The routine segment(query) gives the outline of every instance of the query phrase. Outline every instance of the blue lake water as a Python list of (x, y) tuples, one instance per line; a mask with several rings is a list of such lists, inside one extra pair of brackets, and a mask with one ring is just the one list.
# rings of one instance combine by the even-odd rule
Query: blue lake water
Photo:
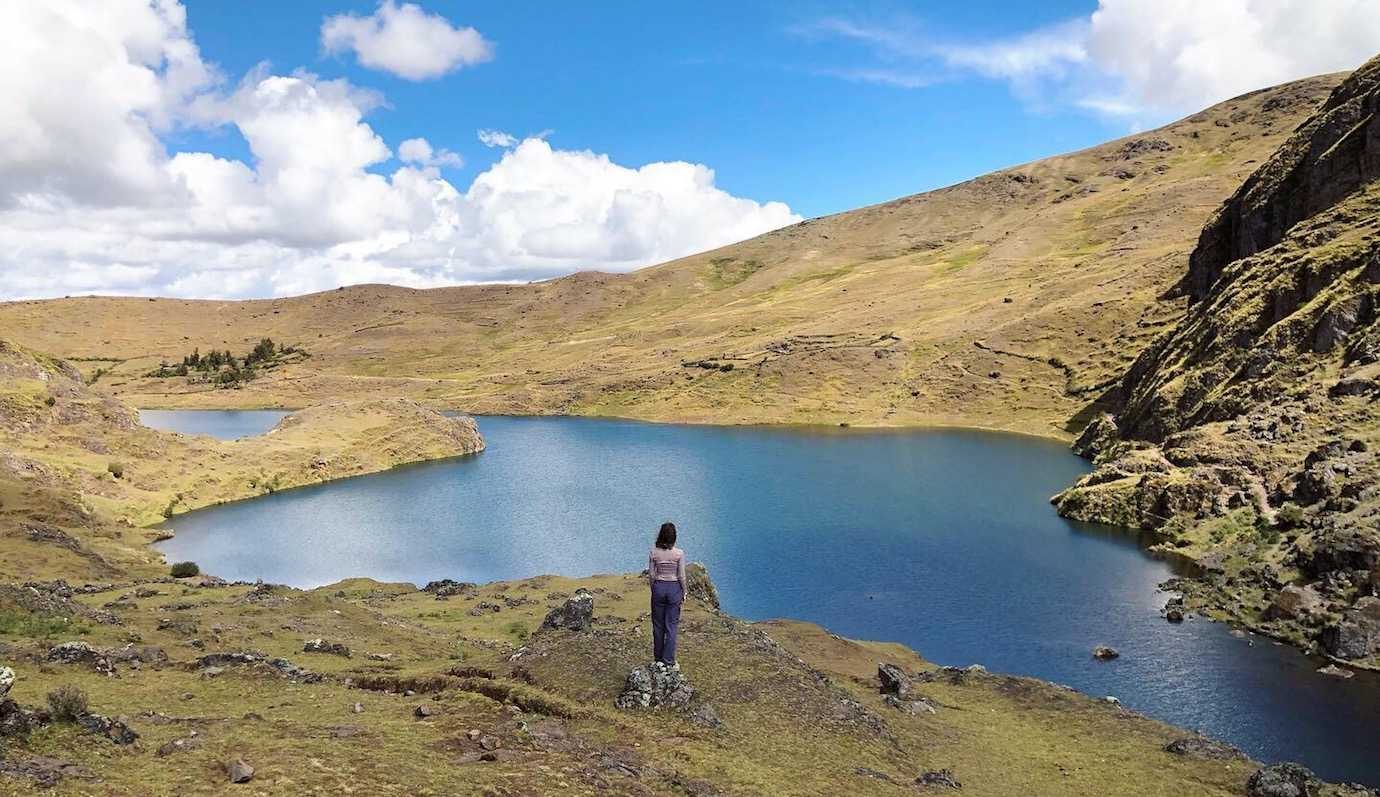
[(199, 434), (224, 439), (234, 439), (261, 434), (271, 428), (290, 412), (286, 410), (139, 410), (139, 417), (142, 424), (158, 429), (192, 435)]
[[(443, 577), (482, 582), (552, 573), (571, 575), (640, 570), (658, 523), (674, 519), (689, 557), (707, 563), (729, 612), (750, 619), (789, 617), (817, 622), (847, 637), (903, 641), (934, 661), (1042, 677), (1096, 695), (1115, 695), (1129, 708), (1230, 741), (1261, 760), (1300, 760), (1327, 777), (1380, 784), (1379, 680), (1366, 672), (1347, 682), (1315, 673), (1321, 663), (1263, 638), (1237, 639), (1222, 626), (1199, 620), (1171, 626), (1157, 613), (1166, 597), (1155, 589), (1172, 569), (1143, 553), (1126, 532), (1061, 520), (1046, 500), (1088, 467), (1060, 444), (1021, 436), (946, 430), (893, 432), (829, 429), (717, 428), (584, 419), (484, 417), (479, 424), (490, 448), (482, 454), (294, 490), (178, 516), (169, 523), (178, 536), (160, 546), (171, 560), (189, 559), (224, 577), (316, 586), (351, 576), (420, 583)], [(226, 434), (230, 420), (177, 414), (178, 430)], [(1101, 643), (1119, 648), (1123, 657), (1111, 662), (1093, 661), (1089, 651)], [(270, 427), (276, 419), (261, 418), (261, 427), (235, 426), (230, 437)], [(146, 424), (171, 424), (164, 414), (145, 414)]]

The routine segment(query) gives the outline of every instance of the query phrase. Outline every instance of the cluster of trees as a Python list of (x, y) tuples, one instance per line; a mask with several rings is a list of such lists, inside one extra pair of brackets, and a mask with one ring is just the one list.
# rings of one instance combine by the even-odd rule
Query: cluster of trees
[(266, 336), (248, 353), (238, 358), (228, 350), (223, 351), (213, 350), (203, 355), (196, 349), (178, 364), (163, 363), (149, 375), (157, 378), (180, 377), (193, 377), (214, 383), (218, 387), (232, 387), (255, 378), (259, 368), (270, 368), (276, 366), (282, 357), (295, 354), (307, 354), (300, 347), (276, 344)]

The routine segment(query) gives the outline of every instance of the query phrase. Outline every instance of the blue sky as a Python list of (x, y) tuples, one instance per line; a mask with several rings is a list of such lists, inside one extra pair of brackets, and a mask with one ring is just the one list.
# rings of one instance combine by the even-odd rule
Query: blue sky
[[(935, 2), (844, 5), (806, 2), (600, 3), (513, 3), (427, 2), (424, 8), (476, 29), (495, 44), (495, 59), (428, 82), (414, 82), (360, 67), (349, 57), (323, 54), (317, 35), (324, 17), (346, 11), (369, 15), (375, 3), (324, 1), (226, 3), (188, 0), (188, 23), (205, 57), (238, 76), (267, 59), (277, 71), (303, 67), (328, 78), (339, 77), (382, 91), (390, 105), (369, 115), (370, 124), (391, 142), (419, 135), (462, 155), (467, 163), (454, 178), (479, 172), (501, 154), (478, 143), (475, 128), (494, 128), (520, 135), (552, 130), (550, 141), (561, 148), (594, 150), (625, 164), (682, 159), (711, 166), (725, 191), (762, 200), (783, 200), (804, 217), (836, 212), (948, 184), (1012, 164), (1094, 144), (1129, 131), (1128, 122), (1075, 108), (1041, 108), (1015, 96), (1007, 83), (977, 75), (934, 70), (934, 85), (916, 89), (839, 78), (830, 71), (869, 67), (879, 61), (865, 45), (811, 33), (807, 27), (823, 19), (903, 20), (944, 41), (982, 41), (1004, 38), (1092, 12), (1097, 3), (982, 0), (960, 4)], [(247, 150), (233, 128), (198, 145), (243, 158)]]
[(42, 0), (0, 4), (0, 234), (0, 299), (93, 293), (238, 298), (297, 294), (370, 281), (417, 287), (545, 279), (587, 269), (624, 272), (732, 243), (809, 218), (947, 185), (1002, 167), (1080, 148), (1174, 119), (1236, 94), (1306, 76), (1355, 67), (1380, 50), (1377, 0), (977, 0), (961, 4), (926, 2), (477, 3), (454, 0)]

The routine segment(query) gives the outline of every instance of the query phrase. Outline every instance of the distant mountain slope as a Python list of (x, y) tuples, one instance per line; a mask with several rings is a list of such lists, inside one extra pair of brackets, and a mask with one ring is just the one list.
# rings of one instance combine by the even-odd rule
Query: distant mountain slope
[[(238, 302), (87, 298), (0, 305), (0, 334), (63, 357), (109, 357), (121, 362), (86, 362), (86, 371), (106, 370), (100, 384), (144, 406), (300, 406), (343, 395), (395, 394), (475, 412), (610, 414), (651, 419), (708, 422), (846, 422), (859, 425), (958, 424), (1054, 435), (1074, 434), (1090, 416), (1093, 403), (1152, 338), (1180, 318), (1185, 300), (1161, 298), (1181, 279), (1195, 237), (1215, 207), (1315, 109), (1342, 76), (1333, 74), (1239, 97), (1158, 130), (988, 175), (951, 187), (793, 226), (735, 245), (625, 275), (586, 273), (539, 284), (415, 290), (369, 285), (290, 299)], [(243, 351), (264, 335), (308, 349), (310, 360), (270, 371), (237, 391), (144, 376), (164, 358), (176, 361), (196, 347)]]
[(1319, 641), (1335, 657), (1380, 665), (1380, 464), (1375, 455), (1380, 438), (1380, 228), (1380, 61), (1378, 57), (1356, 71), (1229, 199), (1204, 229), (1182, 284), (1193, 303), (1184, 319), (1144, 351), (1122, 379), (1116, 417), (1095, 421), (1079, 444), (1100, 463), (1095, 472), (1056, 500), (1065, 515), (1151, 528), (1171, 547), (1205, 565), (1206, 582), (1190, 586), (1194, 598), (1268, 632), (1309, 644)]

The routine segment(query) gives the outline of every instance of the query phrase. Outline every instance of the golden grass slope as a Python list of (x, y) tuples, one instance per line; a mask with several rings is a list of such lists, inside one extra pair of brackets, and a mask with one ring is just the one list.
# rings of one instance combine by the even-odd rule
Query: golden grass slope
[[(358, 286), (303, 297), (245, 302), (86, 298), (0, 304), (0, 334), (58, 356), (111, 359), (82, 363), (88, 374), (108, 368), (100, 384), (139, 407), (303, 406), (346, 396), (406, 396), (426, 404), (478, 413), (573, 413), (715, 423), (822, 422), (873, 425), (950, 424), (1065, 436), (1080, 429), (1091, 405), (1153, 336), (1181, 317), (1183, 305), (1160, 298), (1181, 276), (1196, 235), (1209, 215), (1326, 95), (1342, 74), (1305, 80), (1233, 99), (1155, 131), (976, 178), (959, 185), (785, 228), (739, 244), (624, 275), (584, 273), (539, 284), (416, 290), (384, 286)], [(308, 349), (309, 360), (270, 372), (237, 392), (143, 376), (163, 359), (176, 361), (196, 347), (246, 350), (263, 335)]]

